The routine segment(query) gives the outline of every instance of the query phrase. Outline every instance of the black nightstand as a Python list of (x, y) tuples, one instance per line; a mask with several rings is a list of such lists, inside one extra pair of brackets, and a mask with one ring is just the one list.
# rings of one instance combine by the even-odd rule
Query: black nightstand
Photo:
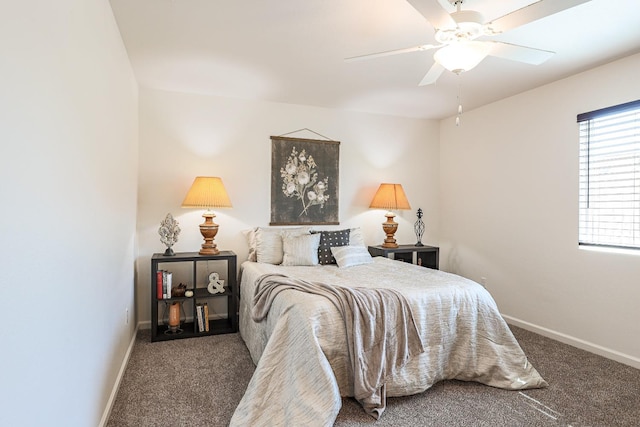
[[(219, 255), (201, 255), (197, 252), (189, 252), (177, 253), (173, 256), (165, 256), (161, 254), (154, 254), (151, 259), (151, 319), (152, 341), (158, 341), (218, 334), (237, 332), (238, 328), (237, 303), (238, 295), (238, 289), (236, 273), (237, 265), (236, 253), (230, 251), (220, 251)], [(162, 290), (162, 271), (168, 271), (172, 273), (172, 283), (174, 287), (180, 283), (186, 284), (186, 290), (194, 294), (190, 296), (183, 296), (163, 299)], [(173, 303), (179, 303), (181, 316), (180, 332), (176, 333), (172, 332), (167, 323), (167, 311)], [(212, 273), (218, 273), (219, 279), (224, 280), (224, 292), (212, 294), (207, 288)], [(204, 319), (204, 310), (200, 310), (203, 318), (201, 331), (196, 313), (199, 306), (205, 307), (205, 302), (209, 314), (208, 318)], [(214, 309), (218, 306), (226, 307), (226, 314), (216, 314)]]
[(386, 248), (380, 245), (376, 246), (368, 246), (369, 253), (373, 256), (381, 256), (390, 258), (401, 261), (408, 262), (430, 268), (435, 269), (439, 269), (439, 248), (431, 246), (401, 245), (397, 248)]

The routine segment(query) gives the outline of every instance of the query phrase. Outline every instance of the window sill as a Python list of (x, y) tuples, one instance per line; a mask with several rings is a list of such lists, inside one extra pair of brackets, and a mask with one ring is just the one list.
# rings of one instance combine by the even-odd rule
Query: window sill
[(577, 247), (581, 250), (596, 252), (612, 253), (628, 255), (640, 256), (640, 249), (624, 248), (610, 247), (606, 246), (588, 245), (580, 245)]

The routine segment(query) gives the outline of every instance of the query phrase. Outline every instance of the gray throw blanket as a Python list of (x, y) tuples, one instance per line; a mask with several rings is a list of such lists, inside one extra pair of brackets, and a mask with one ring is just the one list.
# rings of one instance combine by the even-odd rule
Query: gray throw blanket
[(353, 379), (354, 395), (366, 412), (377, 419), (385, 409), (386, 401), (385, 383), (387, 374), (404, 366), (411, 357), (425, 352), (418, 332), (410, 305), (402, 294), (392, 289), (351, 288), (306, 281), (278, 274), (265, 274), (258, 279), (254, 298), (253, 319), (258, 322), (266, 318), (273, 300), (282, 291), (290, 289), (323, 296), (329, 299), (341, 313), (347, 334), (348, 354), (351, 370), (350, 375)]

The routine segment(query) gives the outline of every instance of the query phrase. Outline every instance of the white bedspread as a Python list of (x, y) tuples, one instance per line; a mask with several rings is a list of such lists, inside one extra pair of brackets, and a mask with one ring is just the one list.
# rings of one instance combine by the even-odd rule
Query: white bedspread
[(415, 321), (426, 351), (411, 359), (403, 368), (394, 370), (387, 377), (386, 396), (408, 395), (422, 392), (443, 379), (474, 381), (505, 389), (521, 389), (543, 387), (547, 385), (529, 362), (500, 314), (490, 294), (479, 284), (458, 276), (376, 256), (373, 263), (341, 269), (336, 266), (287, 267), (245, 262), (242, 266), (240, 313), (240, 332), (257, 367), (244, 396), (231, 419), (231, 426), (332, 426), (341, 406), (341, 396), (354, 396), (350, 381), (345, 327), (339, 313), (333, 304), (324, 297), (285, 289), (274, 301), (267, 318), (261, 322), (253, 322), (251, 314), (255, 280), (262, 275), (276, 273), (311, 281), (347, 286), (391, 288), (399, 290), (411, 303)]

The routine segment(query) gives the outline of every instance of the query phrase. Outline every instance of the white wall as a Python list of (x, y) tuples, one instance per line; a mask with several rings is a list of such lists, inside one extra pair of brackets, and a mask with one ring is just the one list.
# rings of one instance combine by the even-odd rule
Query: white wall
[(0, 22), (0, 198), (2, 205), (0, 216), (0, 255), (2, 318), (0, 325), (0, 426), (97, 426), (100, 421), (135, 329), (133, 318), (126, 326), (126, 310), (134, 314), (134, 258), (137, 179), (137, 87), (110, 6), (106, 0), (25, 0), (3, 4)]
[[(340, 160), (339, 215), (341, 224), (330, 228), (360, 226), (364, 228), (366, 243), (381, 244), (384, 239), (381, 224), (385, 219), (384, 211), (367, 209), (380, 182), (397, 182), (403, 185), (413, 209), (399, 212), (396, 221), (400, 224), (396, 237), (400, 243), (416, 243), (413, 228), (416, 208), (421, 207), (425, 213), (426, 232), (422, 242), (434, 245), (438, 244), (438, 122), (376, 115), (350, 113), (320, 108), (140, 89), (140, 173), (138, 219), (138, 231), (140, 255), (138, 259), (137, 305), (141, 320), (150, 320), (149, 260), (152, 254), (165, 251), (157, 232), (161, 221), (169, 212), (179, 221), (182, 232), (174, 250), (182, 252), (199, 250), (202, 240), (198, 227), (202, 220), (202, 211), (180, 208), (181, 203), (196, 175), (221, 176), (234, 208), (216, 211), (216, 221), (220, 226), (216, 241), (220, 250), (232, 250), (237, 253), (239, 263), (246, 259), (248, 248), (241, 231), (254, 226), (267, 226), (270, 218), (271, 135), (279, 135), (307, 128), (340, 142)], [(321, 138), (309, 132), (289, 135), (295, 137)]]
[(594, 252), (578, 249), (578, 147), (577, 114), (640, 98), (638, 79), (640, 55), (635, 55), (463, 114), (461, 127), (455, 127), (452, 119), (442, 121), (440, 126), (441, 184), (441, 262), (448, 269), (479, 281), (484, 277), (501, 310), (514, 323), (640, 368), (640, 312), (637, 308), (640, 297), (640, 256)]

